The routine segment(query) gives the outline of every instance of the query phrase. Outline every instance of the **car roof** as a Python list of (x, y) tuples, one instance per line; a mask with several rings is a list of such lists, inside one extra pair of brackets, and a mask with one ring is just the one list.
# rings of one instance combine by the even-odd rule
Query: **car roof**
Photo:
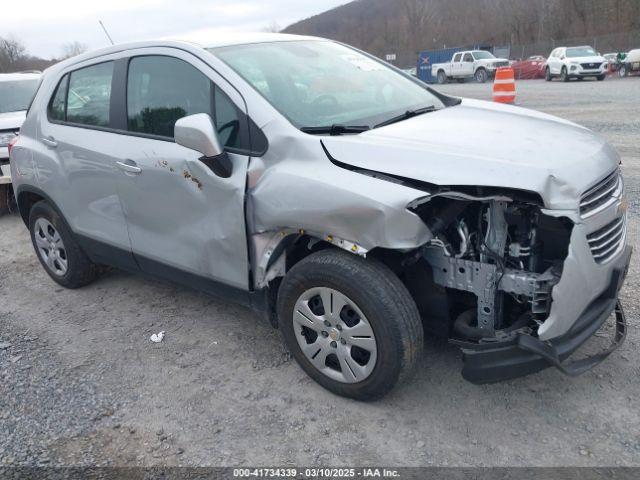
[(31, 72), (27, 73), (18, 73), (0, 74), (0, 82), (7, 81), (33, 80), (37, 80), (41, 77), (41, 73), (34, 73)]
[(50, 68), (56, 70), (71, 65), (103, 56), (128, 50), (143, 48), (156, 48), (167, 47), (180, 48), (189, 50), (194, 49), (208, 49), (228, 46), (261, 43), (307, 40), (326, 40), (318, 37), (306, 36), (287, 34), (252, 32), (247, 33), (235, 32), (212, 36), (206, 43), (180, 40), (152, 40), (117, 44), (88, 52), (72, 57), (57, 64)]

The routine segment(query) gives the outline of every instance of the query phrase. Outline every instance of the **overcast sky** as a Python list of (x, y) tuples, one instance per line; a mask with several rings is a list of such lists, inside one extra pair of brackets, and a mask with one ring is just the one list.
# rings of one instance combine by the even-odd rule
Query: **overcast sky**
[(347, 2), (348, 0), (30, 0), (3, 1), (8, 3), (0, 17), (0, 36), (12, 36), (23, 42), (31, 54), (47, 58), (60, 56), (62, 44), (77, 41), (85, 44), (91, 49), (106, 46), (108, 41), (97, 21), (102, 20), (116, 43), (157, 38), (171, 38), (207, 42), (207, 37), (230, 31), (261, 31), (274, 22), (282, 28), (296, 21), (316, 14)]

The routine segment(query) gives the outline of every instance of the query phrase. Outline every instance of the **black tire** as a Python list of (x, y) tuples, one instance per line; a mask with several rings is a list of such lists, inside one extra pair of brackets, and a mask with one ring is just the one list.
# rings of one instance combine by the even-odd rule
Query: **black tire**
[[(29, 219), (29, 228), (32, 242), (36, 255), (44, 269), (55, 282), (66, 288), (73, 289), (82, 287), (90, 283), (96, 279), (98, 272), (98, 268), (87, 256), (77, 243), (70, 229), (63, 218), (45, 201), (38, 201), (31, 209)], [(41, 218), (47, 220), (55, 228), (63, 242), (67, 264), (66, 274), (62, 275), (56, 274), (46, 263), (39, 252), (35, 237), (36, 231), (36, 221)]]
[(561, 81), (565, 82), (569, 82), (570, 80), (570, 76), (569, 78), (568, 72), (566, 67), (562, 67), (561, 73), (560, 76)]
[(488, 79), (488, 75), (485, 69), (484, 68), (480, 68), (475, 72), (474, 77), (477, 83), (485, 83)]
[(0, 185), (0, 216), (1, 216), (10, 212), (10, 200), (9, 185)]
[(447, 83), (447, 76), (444, 71), (439, 71), (437, 74), (437, 80), (438, 84), (443, 84)]
[(606, 74), (601, 74), (603, 75), (600, 75), (596, 77), (598, 81), (604, 81), (606, 78)]
[(547, 67), (545, 73), (545, 79), (547, 82), (551, 82), (553, 78), (549, 67)]
[[(424, 336), (421, 319), (415, 303), (405, 286), (389, 268), (379, 262), (362, 258), (346, 252), (330, 249), (312, 254), (295, 265), (286, 275), (279, 289), (277, 307), (280, 330), (292, 355), (307, 374), (322, 386), (338, 395), (364, 401), (377, 399), (385, 395), (397, 384), (409, 378), (423, 350)], [(302, 351), (297, 339), (302, 333), (294, 327), (293, 316), (296, 303), (304, 293), (317, 286), (334, 289), (351, 299), (364, 314), (372, 328), (376, 340), (377, 360), (369, 376), (357, 383), (343, 383), (324, 374), (313, 365)]]

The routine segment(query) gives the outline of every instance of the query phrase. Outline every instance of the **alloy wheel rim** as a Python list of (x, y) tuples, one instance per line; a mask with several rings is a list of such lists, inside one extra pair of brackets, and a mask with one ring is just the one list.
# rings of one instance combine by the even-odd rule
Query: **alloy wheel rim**
[(68, 259), (66, 249), (59, 233), (49, 221), (43, 218), (36, 219), (34, 230), (34, 237), (38, 252), (41, 258), (51, 272), (58, 276), (64, 276), (68, 269)]
[(337, 290), (325, 287), (317, 287), (305, 291), (296, 302), (292, 319), (297, 342), (306, 358), (315, 368), (328, 377), (342, 383), (358, 383), (369, 377), (375, 368), (377, 357), (377, 343), (371, 325), (363, 313), (353, 301)]

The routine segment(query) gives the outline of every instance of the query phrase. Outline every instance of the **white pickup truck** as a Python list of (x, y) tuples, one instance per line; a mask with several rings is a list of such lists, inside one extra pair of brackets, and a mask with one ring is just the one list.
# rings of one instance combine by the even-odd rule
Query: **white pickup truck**
[(484, 83), (495, 75), (497, 68), (509, 66), (509, 59), (497, 58), (489, 52), (481, 50), (474, 50), (472, 51), (463, 51), (455, 53), (451, 61), (447, 63), (432, 64), (432, 76), (436, 78), (439, 84), (443, 84), (447, 82), (449, 78), (454, 78), (460, 81), (469, 78), (473, 78), (479, 83)]

